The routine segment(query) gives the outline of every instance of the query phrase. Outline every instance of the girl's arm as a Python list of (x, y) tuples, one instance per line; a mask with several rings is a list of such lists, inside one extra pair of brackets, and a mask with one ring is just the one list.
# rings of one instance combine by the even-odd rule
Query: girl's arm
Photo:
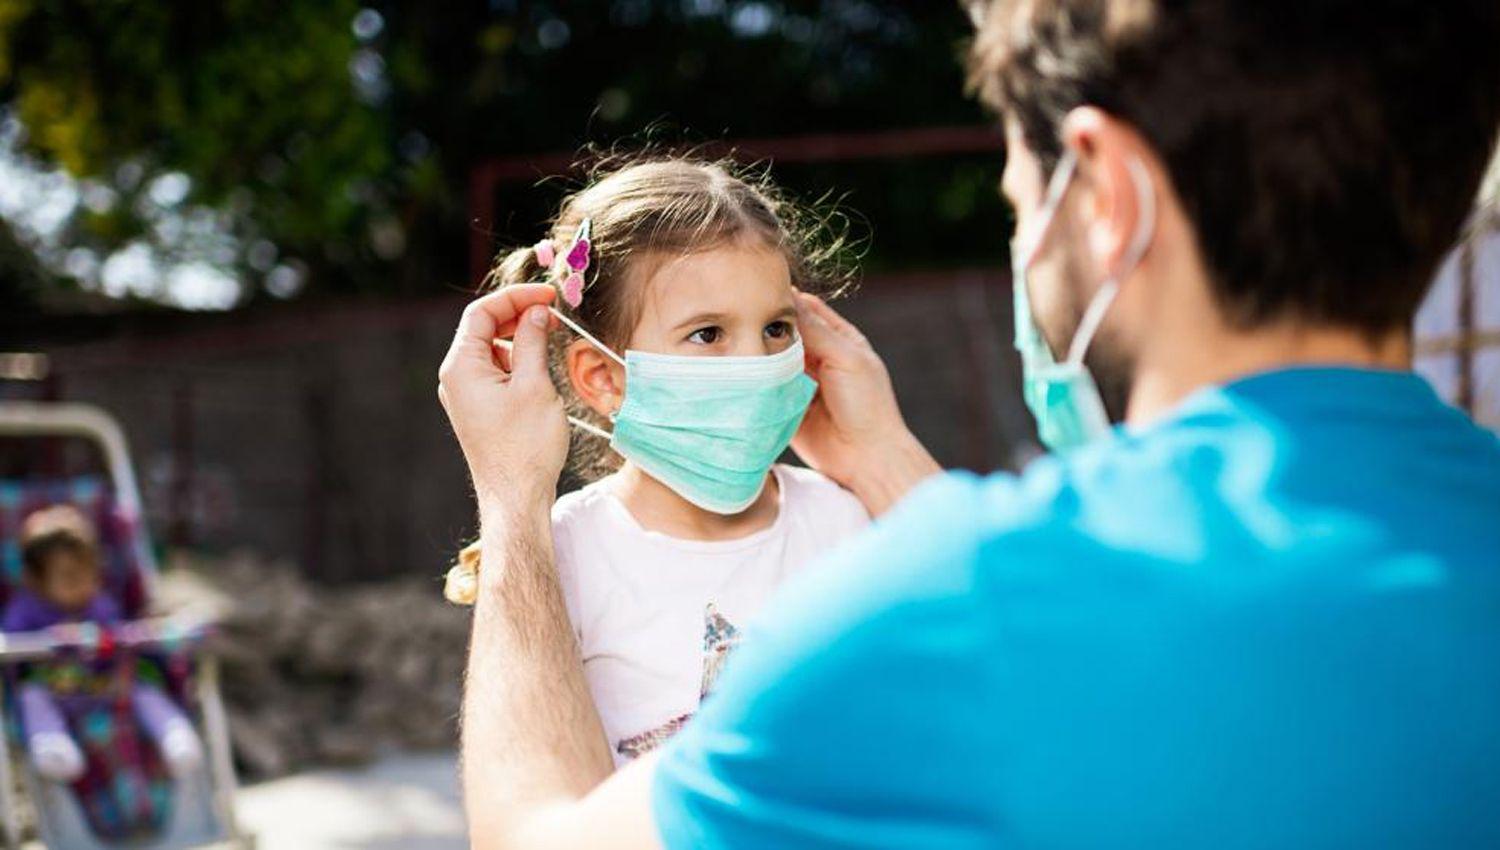
[(94, 622), (101, 625), (115, 625), (123, 619), (118, 604), (106, 593), (100, 592), (90, 604), (89, 619)]

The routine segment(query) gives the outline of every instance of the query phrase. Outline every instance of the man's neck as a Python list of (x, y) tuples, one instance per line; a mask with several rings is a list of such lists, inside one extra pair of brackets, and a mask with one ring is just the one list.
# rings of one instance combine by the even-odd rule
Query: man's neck
[(775, 476), (768, 473), (767, 485), (753, 504), (742, 512), (730, 515), (721, 515), (696, 506), (627, 460), (610, 485), (615, 496), (619, 498), (634, 518), (645, 528), (682, 539), (697, 540), (729, 540), (748, 535), (774, 524), (779, 510), (780, 494)]
[(1412, 353), (1409, 333), (1395, 332), (1377, 340), (1362, 332), (1341, 328), (1315, 327), (1287, 322), (1243, 332), (1206, 333), (1176, 351), (1161, 351), (1142, 359), (1134, 377), (1126, 416), (1128, 422), (1136, 426), (1156, 420), (1199, 389), (1228, 383), (1260, 373), (1302, 366), (1331, 366), (1399, 370), (1410, 369)]

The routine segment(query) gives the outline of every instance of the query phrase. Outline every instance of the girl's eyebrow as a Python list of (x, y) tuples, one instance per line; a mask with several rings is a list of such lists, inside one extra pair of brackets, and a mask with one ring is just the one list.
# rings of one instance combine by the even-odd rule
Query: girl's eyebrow
[[(707, 311), (692, 316), (674, 325), (672, 330), (677, 330), (690, 326), (708, 324), (721, 324), (731, 317), (727, 313)], [(771, 317), (772, 321), (795, 318), (797, 312), (795, 305), (786, 305)]]
[(722, 323), (727, 318), (727, 314), (709, 311), (695, 314), (673, 326), (673, 330), (684, 328), (691, 325)]

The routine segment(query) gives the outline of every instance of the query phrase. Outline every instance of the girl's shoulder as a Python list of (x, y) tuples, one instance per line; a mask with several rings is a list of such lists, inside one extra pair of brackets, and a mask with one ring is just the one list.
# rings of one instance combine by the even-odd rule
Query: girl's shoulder
[(551, 527), (559, 564), (596, 555), (598, 548), (641, 533), (639, 528), (611, 489), (611, 475), (560, 496), (554, 504), (551, 513)]
[(584, 600), (590, 596), (591, 583), (581, 581), (579, 573), (587, 568), (587, 564), (598, 564), (607, 559), (609, 543), (620, 539), (611, 503), (614, 498), (606, 488), (607, 477), (560, 496), (552, 507), (550, 518), (554, 550), (554, 563), (569, 612), (576, 625), (588, 607)]
[(801, 515), (811, 515), (837, 523), (846, 523), (861, 527), (869, 521), (868, 512), (855, 495), (824, 475), (812, 469), (778, 463), (774, 468), (783, 489), (782, 509)]
[(551, 520), (555, 530), (593, 521), (601, 518), (611, 510), (610, 502), (613, 498), (608, 488), (609, 476), (569, 492), (559, 497), (552, 507)]

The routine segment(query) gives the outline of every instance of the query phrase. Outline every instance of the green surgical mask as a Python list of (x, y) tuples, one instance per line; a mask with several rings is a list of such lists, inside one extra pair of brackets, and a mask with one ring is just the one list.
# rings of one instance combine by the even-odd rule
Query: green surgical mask
[(679, 356), (627, 350), (623, 358), (554, 309), (557, 318), (627, 370), (624, 402), (612, 417), (613, 433), (569, 417), (574, 425), (610, 441), (611, 448), (694, 505), (718, 514), (736, 514), (752, 505), (763, 490), (771, 466), (790, 443), (818, 387), (805, 373), (803, 344), (800, 339), (783, 352), (768, 356)]
[(1155, 225), (1154, 193), (1143, 164), (1133, 159), (1128, 166), (1137, 193), (1140, 215), (1137, 228), (1128, 247), (1122, 273), (1106, 280), (1086, 309), (1063, 362), (1057, 362), (1036, 321), (1029, 300), (1027, 270), (1039, 254), (1077, 166), (1076, 155), (1067, 150), (1053, 173), (1033, 237), (1012, 248), (1015, 344), (1022, 358), (1024, 399), (1036, 421), (1039, 439), (1051, 450), (1061, 452), (1083, 445), (1110, 431), (1111, 425), (1096, 382), (1082, 361), (1106, 313), (1118, 293), (1120, 280), (1136, 267), (1150, 243)]

